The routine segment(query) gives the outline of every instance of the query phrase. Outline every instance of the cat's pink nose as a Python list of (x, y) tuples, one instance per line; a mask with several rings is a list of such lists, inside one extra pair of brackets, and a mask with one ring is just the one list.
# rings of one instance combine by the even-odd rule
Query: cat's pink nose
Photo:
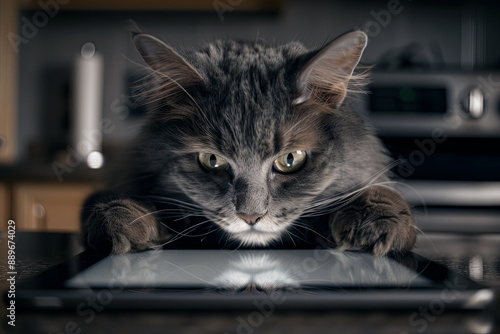
[(237, 214), (238, 217), (244, 220), (247, 224), (251, 225), (251, 226), (255, 224), (261, 219), (263, 215), (261, 214), (246, 214), (240, 213), (242, 214)]

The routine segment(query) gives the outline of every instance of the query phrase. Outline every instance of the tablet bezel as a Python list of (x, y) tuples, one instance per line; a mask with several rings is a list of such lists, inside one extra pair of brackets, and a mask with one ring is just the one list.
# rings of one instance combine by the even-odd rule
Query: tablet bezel
[[(30, 309), (77, 309), (90, 298), (109, 298), (105, 300), (107, 309), (136, 309), (207, 310), (222, 309), (235, 310), (254, 309), (260, 303), (271, 303), (274, 308), (291, 310), (380, 309), (411, 309), (436, 303), (444, 305), (448, 309), (480, 310), (490, 307), (494, 301), (494, 290), (459, 274), (433, 261), (414, 253), (409, 253), (416, 261), (416, 269), (409, 268), (434, 282), (432, 287), (414, 287), (410, 284), (405, 287), (388, 286), (374, 288), (369, 286), (320, 288), (303, 292), (282, 290), (271, 293), (254, 292), (236, 293), (222, 293), (218, 291), (197, 289), (143, 288), (136, 289), (84, 288), (65, 288), (65, 281), (104, 259), (107, 255), (84, 251), (71, 259), (19, 283), (16, 299), (16, 307)], [(407, 267), (398, 256), (390, 256), (394, 260)]]

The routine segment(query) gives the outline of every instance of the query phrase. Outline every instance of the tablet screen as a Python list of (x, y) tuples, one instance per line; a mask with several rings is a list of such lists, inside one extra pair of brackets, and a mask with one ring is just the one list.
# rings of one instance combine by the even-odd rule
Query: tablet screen
[(200, 289), (211, 288), (235, 290), (242, 290), (251, 287), (261, 290), (283, 288), (361, 288), (419, 287), (430, 287), (434, 282), (416, 271), (388, 257), (376, 257), (368, 254), (345, 252), (341, 253), (329, 250), (317, 249), (313, 250), (158, 250), (130, 254), (109, 256), (66, 281), (65, 286), (71, 288), (94, 288), (107, 287), (118, 284), (131, 288), (155, 288)]

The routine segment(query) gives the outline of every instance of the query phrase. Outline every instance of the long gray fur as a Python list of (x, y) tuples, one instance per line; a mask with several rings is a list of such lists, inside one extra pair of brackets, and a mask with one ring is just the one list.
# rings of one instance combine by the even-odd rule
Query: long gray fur
[[(113, 192), (99, 193), (88, 199), (82, 215), (85, 246), (91, 249), (121, 253), (146, 249), (153, 245), (185, 240), (175, 234), (196, 225), (212, 227), (205, 230), (207, 235), (214, 231), (221, 232), (224, 240), (247, 246), (267, 246), (275, 244), (285, 236), (293, 239), (290, 229), (308, 227), (306, 218), (327, 214), (330, 222), (329, 233), (323, 236), (344, 249), (362, 249), (378, 254), (406, 250), (412, 247), (415, 240), (415, 226), (408, 205), (393, 191), (379, 184), (388, 180), (387, 169), (390, 160), (372, 128), (349, 107), (353, 82), (364, 77), (352, 73), (366, 44), (366, 34), (352, 31), (320, 49), (311, 51), (296, 42), (274, 47), (261, 42), (218, 41), (182, 56), (152, 36), (141, 34), (134, 36), (134, 43), (152, 71), (153, 84), (145, 96), (146, 100), (155, 101), (137, 144), (127, 181)], [(305, 165), (299, 170), (290, 174), (277, 173), (272, 162), (281, 155), (294, 150), (305, 150), (308, 155)], [(215, 173), (203, 169), (198, 160), (198, 154), (204, 152), (223, 156), (231, 167), (227, 172)], [(261, 214), (262, 220), (250, 227), (238, 214)], [(183, 226), (174, 218), (183, 217), (186, 222)], [(137, 205), (119, 205), (132, 200)], [(350, 210), (361, 214), (346, 215)], [(301, 75), (307, 70), (315, 75)]]

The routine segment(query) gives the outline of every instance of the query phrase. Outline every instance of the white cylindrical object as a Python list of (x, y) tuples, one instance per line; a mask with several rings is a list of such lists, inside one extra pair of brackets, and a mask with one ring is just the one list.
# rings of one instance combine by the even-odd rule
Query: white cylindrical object
[(80, 156), (82, 161), (86, 161), (91, 152), (102, 152), (102, 143), (103, 135), (101, 127), (103, 96), (103, 71), (104, 67), (102, 55), (95, 51), (95, 47), (93, 43), (88, 42), (82, 46), (81, 53), (77, 58), (75, 62), (75, 66), (73, 86), (73, 109), (72, 146)]

